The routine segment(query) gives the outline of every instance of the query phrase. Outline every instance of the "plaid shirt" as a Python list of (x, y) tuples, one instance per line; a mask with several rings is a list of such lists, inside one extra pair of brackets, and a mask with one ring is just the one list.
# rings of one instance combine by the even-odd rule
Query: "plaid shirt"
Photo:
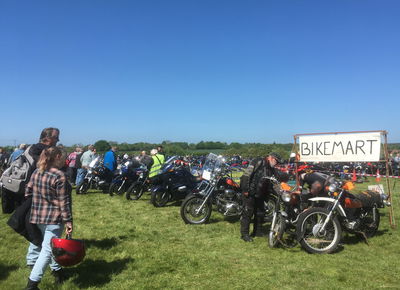
[(25, 197), (33, 195), (31, 211), (30, 222), (34, 224), (60, 224), (64, 222), (72, 221), (72, 209), (71, 186), (68, 182), (64, 173), (58, 169), (54, 168), (49, 169), (51, 170), (41, 173), (37, 168), (33, 173), (29, 182), (26, 188)]

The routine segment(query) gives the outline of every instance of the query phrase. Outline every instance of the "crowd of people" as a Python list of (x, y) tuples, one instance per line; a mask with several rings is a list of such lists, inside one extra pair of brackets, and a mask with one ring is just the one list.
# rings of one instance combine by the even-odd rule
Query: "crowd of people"
[[(20, 145), (13, 153), (9, 155), (0, 147), (0, 164), (3, 170), (9, 166), (23, 154), (27, 154), (32, 157), (33, 163), (30, 172), (31, 176), (22, 192), (11, 192), (2, 186), (2, 202), (8, 199), (13, 200), (6, 212), (12, 212), (17, 206), (28, 202), (30, 207), (29, 223), (37, 226), (40, 237), (31, 237), (26, 258), (26, 263), (31, 269), (26, 289), (37, 289), (47, 266), (50, 266), (57, 283), (61, 283), (65, 279), (63, 271), (52, 255), (50, 242), (53, 237), (61, 237), (64, 230), (69, 236), (73, 231), (72, 201), (71, 194), (73, 184), (77, 187), (82, 183), (91, 163), (98, 157), (95, 146), (89, 145), (86, 150), (80, 146), (67, 155), (61, 146), (56, 146), (59, 139), (60, 131), (56, 128), (44, 128), (40, 135), (39, 142), (28, 147), (24, 144)], [(254, 237), (262, 236), (266, 234), (262, 229), (265, 208), (266, 195), (273, 190), (272, 185), (266, 177), (275, 176), (282, 180), (288, 177), (278, 167), (283, 160), (279, 154), (272, 152), (265, 157), (253, 159), (248, 165), (240, 179), (240, 188), (242, 192), (243, 210), (240, 222), (240, 238), (246, 242), (252, 242)], [(142, 151), (135, 159), (149, 168), (149, 177), (157, 175), (165, 161), (164, 149), (160, 146), (151, 150), (149, 156), (146, 151)], [(308, 186), (310, 192), (315, 195), (321, 194), (330, 180), (330, 175), (321, 173), (302, 173), (300, 177), (301, 186)], [(110, 183), (119, 162), (132, 158), (127, 154), (117, 156), (118, 147), (113, 146), (103, 155), (103, 165), (106, 171), (106, 181)], [(391, 159), (392, 164), (400, 164), (400, 153)], [(251, 223), (254, 231), (250, 234)]]

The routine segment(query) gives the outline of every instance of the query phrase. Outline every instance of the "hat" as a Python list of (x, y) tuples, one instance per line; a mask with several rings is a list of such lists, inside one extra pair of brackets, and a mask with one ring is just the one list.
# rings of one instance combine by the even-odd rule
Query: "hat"
[(275, 158), (278, 163), (282, 163), (282, 159), (280, 155), (279, 154), (275, 152), (272, 152), (267, 155), (270, 156), (274, 158)]

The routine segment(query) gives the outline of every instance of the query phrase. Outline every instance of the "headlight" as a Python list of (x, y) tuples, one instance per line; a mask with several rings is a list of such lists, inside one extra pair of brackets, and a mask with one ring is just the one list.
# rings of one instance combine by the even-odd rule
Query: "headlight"
[(291, 194), (285, 191), (283, 191), (281, 195), (283, 201), (287, 203), (290, 202), (291, 198)]
[(331, 192), (335, 192), (337, 190), (337, 186), (334, 182), (333, 184), (329, 185), (328, 190)]

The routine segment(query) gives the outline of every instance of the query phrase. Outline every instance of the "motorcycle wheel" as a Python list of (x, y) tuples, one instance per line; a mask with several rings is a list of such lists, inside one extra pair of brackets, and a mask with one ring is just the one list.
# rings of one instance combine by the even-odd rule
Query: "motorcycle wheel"
[(324, 254), (325, 253), (331, 253), (336, 250), (340, 241), (342, 229), (336, 216), (332, 217), (326, 226), (324, 232), (319, 233), (320, 228), (330, 213), (327, 209), (315, 207), (317, 208), (311, 208), (300, 215), (297, 225), (297, 234), (300, 243), (303, 249), (310, 253)]
[(114, 183), (112, 184), (111, 184), (108, 191), (110, 196), (116, 195), (120, 195), (124, 193), (125, 191), (125, 185), (121, 186), (121, 184)]
[(274, 211), (275, 213), (276, 199), (277, 197), (271, 194), (267, 201), (264, 201), (265, 210), (264, 221), (265, 222), (271, 222), (273, 217)]
[(156, 207), (164, 207), (167, 203), (169, 200), (169, 194), (165, 191), (156, 191), (151, 193), (151, 203)]
[(126, 199), (129, 200), (138, 200), (142, 196), (144, 192), (144, 188), (141, 182), (135, 182), (129, 187), (126, 193)]
[(84, 180), (82, 184), (77, 188), (77, 191), (82, 194), (86, 194), (88, 192), (90, 185), (88, 181), (89, 180)]
[(365, 216), (361, 219), (361, 223), (362, 223), (365, 235), (368, 238), (375, 236), (375, 235), (378, 230), (380, 222), (380, 215), (378, 209), (375, 209), (375, 220), (374, 217), (374, 209), (372, 208), (367, 211)]
[(275, 221), (271, 227), (268, 238), (268, 241), (269, 247), (273, 248), (277, 246), (279, 241), (281, 241), (283, 234), (285, 230), (285, 223), (283, 218), (281, 214), (277, 212), (276, 216)]
[(212, 206), (210, 202), (207, 202), (204, 206), (201, 211), (197, 213), (197, 211), (204, 201), (204, 198), (194, 195), (189, 195), (183, 202), (181, 206), (181, 216), (183, 220), (186, 224), (203, 224), (208, 222), (211, 216)]

